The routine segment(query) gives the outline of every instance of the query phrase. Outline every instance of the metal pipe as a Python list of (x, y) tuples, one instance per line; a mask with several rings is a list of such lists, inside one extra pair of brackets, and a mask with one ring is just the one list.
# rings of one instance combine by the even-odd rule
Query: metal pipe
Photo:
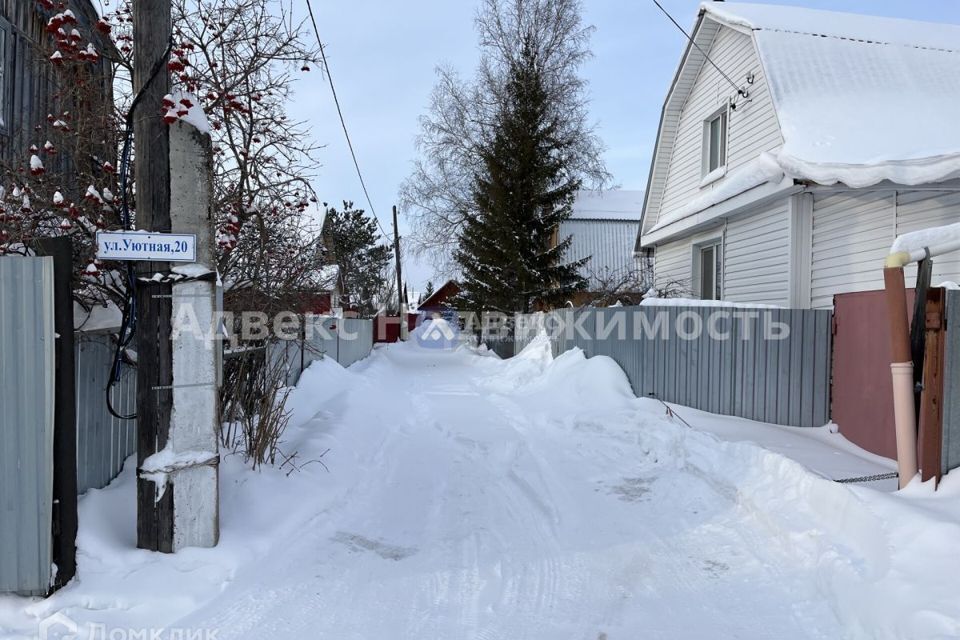
[(899, 486), (903, 489), (917, 473), (917, 439), (912, 356), (910, 342), (906, 291), (903, 267), (890, 265), (888, 259), (888, 265), (884, 270), (884, 277), (889, 320), (891, 332), (891, 374), (892, 378)]

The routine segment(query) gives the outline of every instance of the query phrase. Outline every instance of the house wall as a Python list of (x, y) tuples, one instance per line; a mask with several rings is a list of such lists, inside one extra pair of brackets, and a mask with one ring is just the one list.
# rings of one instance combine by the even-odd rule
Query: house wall
[(732, 302), (769, 304), (789, 307), (790, 261), (790, 221), (789, 202), (786, 198), (757, 212), (732, 219), (727, 225), (724, 251), (723, 298)]
[[(834, 294), (881, 289), (883, 285), (882, 264), (897, 235), (925, 228), (960, 222), (960, 192), (914, 191), (891, 191), (851, 191), (817, 194), (814, 199), (811, 268), (811, 306), (815, 308), (832, 308)], [(954, 253), (934, 259), (933, 285), (946, 280), (960, 281), (960, 253)], [(917, 269), (912, 265), (907, 271), (907, 284), (912, 285)]]
[(655, 255), (655, 279), (658, 288), (669, 287), (682, 290), (683, 295), (691, 295), (698, 287), (697, 278), (693, 271), (695, 246), (718, 238), (722, 239), (723, 255), (722, 290), (724, 299), (732, 302), (770, 304), (789, 307), (790, 271), (790, 220), (789, 199), (784, 199), (729, 220), (725, 226), (719, 226), (658, 246)]
[[(750, 87), (750, 101), (740, 100), (737, 109), (728, 113), (727, 172), (731, 172), (757, 157), (761, 152), (775, 149), (783, 144), (777, 119), (767, 87), (765, 77), (751, 37), (724, 27), (719, 32), (710, 50), (710, 58), (736, 82), (743, 82), (749, 73), (754, 74), (755, 82)], [(668, 216), (705, 190), (717, 187), (723, 179), (701, 187), (702, 173), (703, 124), (706, 119), (725, 106), (736, 92), (712, 65), (705, 64), (681, 112), (679, 127), (670, 160), (658, 220)]]

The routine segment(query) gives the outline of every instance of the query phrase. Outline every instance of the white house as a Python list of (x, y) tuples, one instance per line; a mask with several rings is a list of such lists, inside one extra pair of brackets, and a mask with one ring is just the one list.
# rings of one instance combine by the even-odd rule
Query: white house
[(577, 193), (571, 218), (560, 224), (557, 235), (559, 239), (571, 237), (571, 243), (565, 255), (567, 261), (577, 261), (584, 258), (590, 258), (581, 270), (581, 275), (588, 280), (590, 290), (608, 289), (612, 283), (630, 278), (636, 274), (638, 267), (634, 253), (634, 246), (640, 228), (644, 191), (616, 190), (599, 192), (584, 190)]
[[(653, 253), (657, 285), (680, 281), (694, 296), (805, 308), (831, 308), (834, 293), (882, 289), (882, 262), (897, 234), (960, 220), (960, 25), (928, 23), (780, 6), (709, 1), (703, 5), (663, 107), (636, 249)], [(934, 281), (960, 280), (960, 254), (935, 260)]]

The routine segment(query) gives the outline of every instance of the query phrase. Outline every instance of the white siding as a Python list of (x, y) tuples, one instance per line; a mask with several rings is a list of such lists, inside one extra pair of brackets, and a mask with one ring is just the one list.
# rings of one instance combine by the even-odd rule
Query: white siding
[(816, 196), (814, 202), (811, 268), (811, 295), (813, 308), (830, 308), (833, 304), (833, 295), (839, 293), (880, 289), (883, 285), (883, 262), (895, 237), (895, 192), (869, 192), (847, 192)]
[(654, 259), (654, 276), (655, 284), (658, 289), (669, 289), (686, 296), (691, 295), (692, 242), (690, 237), (664, 244), (656, 247)]
[[(752, 37), (727, 28), (721, 28), (710, 50), (710, 58), (737, 83), (743, 83), (748, 73), (754, 73), (755, 81), (750, 87), (751, 99), (748, 103), (741, 99), (737, 110), (728, 113), (727, 171), (731, 172), (758, 156), (761, 152), (775, 149), (782, 145), (782, 138), (761, 65), (757, 57)], [(703, 66), (691, 93), (682, 109), (678, 130), (669, 163), (659, 217), (667, 216), (706, 189), (714, 188), (722, 183), (723, 179), (701, 188), (702, 164), (703, 122), (714, 113), (725, 106), (736, 92), (712, 65)]]
[(789, 208), (787, 198), (762, 210), (733, 219), (728, 223), (725, 236), (724, 261), (723, 300), (744, 303), (758, 303), (789, 306), (790, 232)]
[(676, 294), (686, 297), (699, 297), (694, 293), (698, 285), (698, 278), (693, 272), (694, 248), (699, 245), (723, 240), (723, 227), (715, 227), (656, 247), (654, 265), (654, 278), (657, 289), (668, 288)]
[[(949, 193), (924, 191), (920, 192), (899, 192), (897, 203), (897, 235), (917, 230), (960, 222), (960, 192)], [(960, 282), (960, 251), (933, 258), (932, 284), (937, 285), (944, 281)], [(911, 267), (906, 274), (906, 280), (909, 286), (915, 282), (916, 267)]]

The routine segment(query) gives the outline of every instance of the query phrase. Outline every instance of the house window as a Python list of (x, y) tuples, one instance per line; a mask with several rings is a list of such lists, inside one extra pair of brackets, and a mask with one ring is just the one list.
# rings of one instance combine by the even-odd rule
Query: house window
[(12, 62), (9, 51), (11, 42), (11, 36), (10, 25), (0, 16), (0, 132), (6, 132), (9, 126), (11, 98), (8, 85), (11, 80), (10, 75), (12, 71)]
[(721, 251), (719, 242), (701, 246), (698, 248), (697, 264), (699, 280), (698, 291), (701, 299), (708, 300), (721, 300), (722, 260)]
[(704, 123), (703, 150), (703, 175), (710, 175), (722, 168), (726, 165), (727, 119), (727, 113), (725, 109), (711, 116)]

